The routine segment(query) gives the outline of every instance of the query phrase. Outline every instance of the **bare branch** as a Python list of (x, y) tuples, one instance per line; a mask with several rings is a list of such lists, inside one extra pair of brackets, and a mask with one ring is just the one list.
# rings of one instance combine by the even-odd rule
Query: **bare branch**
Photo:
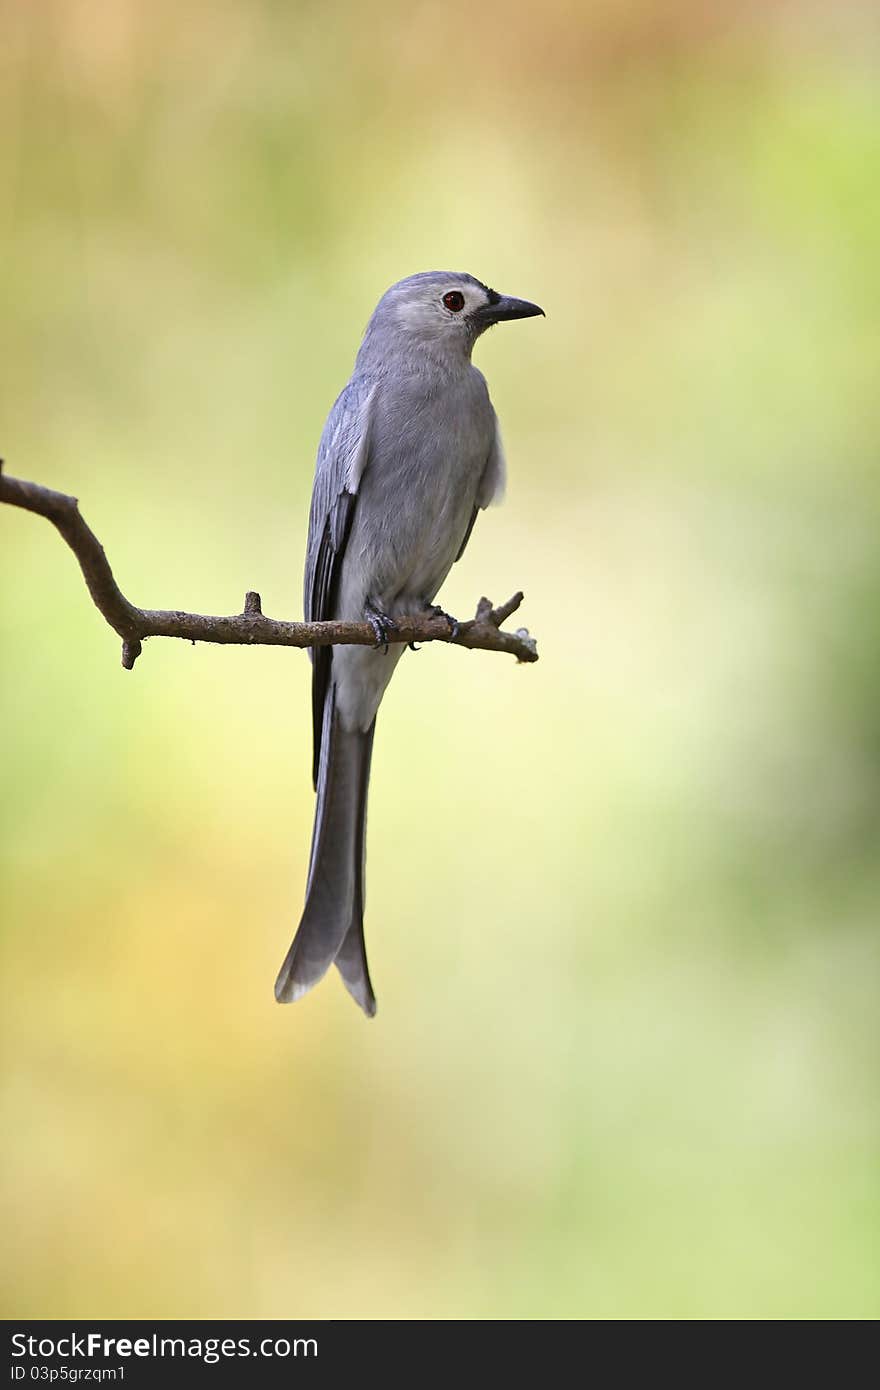
[[(211, 643), (284, 646), (304, 648), (337, 644), (376, 645), (375, 632), (369, 622), (295, 622), (271, 619), (262, 613), (260, 595), (252, 591), (246, 593), (243, 613), (230, 616), (210, 616), (177, 611), (139, 609), (129, 602), (120, 590), (100, 542), (83, 519), (77, 499), (30, 482), (4, 476), (0, 460), (0, 501), (28, 510), (51, 521), (76, 556), (95, 606), (122, 639), (122, 665), (130, 670), (142, 650), (141, 644), (147, 637), (164, 636)], [(474, 619), (460, 623), (455, 635), (444, 617), (420, 614), (399, 618), (388, 632), (388, 642), (415, 643), (442, 641), (471, 649), (507, 652), (522, 662), (538, 661), (536, 642), (524, 628), (513, 632), (502, 630), (501, 624), (520, 606), (524, 594), (518, 593), (496, 609), (487, 598), (481, 598)]]

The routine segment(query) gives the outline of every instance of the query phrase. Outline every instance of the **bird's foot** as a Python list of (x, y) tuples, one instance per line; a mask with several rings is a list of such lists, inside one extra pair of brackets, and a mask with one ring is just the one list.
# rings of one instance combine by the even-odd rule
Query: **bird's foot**
[(388, 640), (388, 633), (396, 631), (397, 625), (391, 617), (368, 602), (364, 610), (364, 617), (371, 626), (376, 637), (376, 648), (384, 648), (386, 655), (389, 649)]
[(460, 627), (459, 621), (437, 605), (429, 605), (427, 612), (428, 616), (433, 617), (441, 618), (445, 620), (450, 630), (450, 641), (454, 642), (459, 635)]

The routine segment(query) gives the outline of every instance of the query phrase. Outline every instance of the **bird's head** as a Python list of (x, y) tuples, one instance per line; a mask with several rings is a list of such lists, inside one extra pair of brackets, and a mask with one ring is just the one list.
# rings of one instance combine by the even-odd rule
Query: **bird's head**
[(430, 271), (411, 276), (393, 285), (380, 300), (368, 326), (367, 340), (375, 340), (376, 348), (388, 350), (395, 346), (469, 357), (474, 342), (486, 329), (504, 321), (542, 315), (544, 311), (534, 303), (500, 294), (467, 273)]

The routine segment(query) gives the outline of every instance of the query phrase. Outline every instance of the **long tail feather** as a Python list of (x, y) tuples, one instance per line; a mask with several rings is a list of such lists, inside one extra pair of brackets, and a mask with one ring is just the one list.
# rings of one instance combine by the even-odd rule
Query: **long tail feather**
[(366, 807), (374, 725), (365, 733), (343, 730), (335, 713), (335, 698), (332, 682), (325, 698), (315, 820), (305, 906), (300, 925), (276, 980), (275, 995), (279, 1002), (294, 1002), (316, 985), (336, 959), (348, 990), (368, 1015), (375, 1013), (375, 1001), (369, 979), (363, 944), (363, 889)]

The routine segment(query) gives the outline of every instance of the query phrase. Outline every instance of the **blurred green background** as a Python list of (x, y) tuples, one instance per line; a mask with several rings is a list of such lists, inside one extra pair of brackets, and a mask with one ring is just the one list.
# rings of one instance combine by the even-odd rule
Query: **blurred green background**
[(367, 929), (379, 1018), (365, 1022), (333, 973), (303, 1004), (279, 1010), (271, 988), (301, 908), (312, 814), (308, 661), (303, 653), (151, 643), (132, 674), (50, 525), (7, 508), (0, 515), (3, 982), (3, 1306), (6, 1317), (870, 1317), (880, 1312), (877, 975), (880, 908), (880, 391), (880, 107), (877, 74), (880, 20), (869, 3), (457, 3), (20, 2), (0, 6), (1, 448), (9, 471), (76, 494), (135, 603), (231, 613), (253, 586), (273, 616), (297, 616), (315, 444), (374, 303), (389, 282), (421, 268), (461, 268), (547, 307), (547, 320), (501, 328), (478, 345), (508, 445), (507, 505), (484, 516), (441, 597), (457, 614), (521, 588), (542, 659), (535, 667), (439, 647), (405, 658), (380, 714), (370, 815)]

